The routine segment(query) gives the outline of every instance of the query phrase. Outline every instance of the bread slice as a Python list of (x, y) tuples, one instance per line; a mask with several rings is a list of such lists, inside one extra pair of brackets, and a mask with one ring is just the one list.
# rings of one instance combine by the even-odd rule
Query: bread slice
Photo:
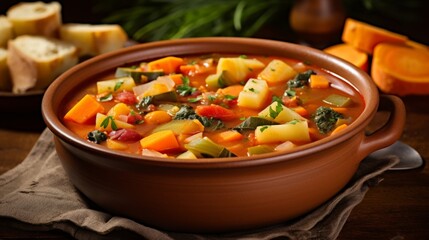
[(26, 91), (30, 89), (44, 89), (58, 76), (65, 71), (78, 63), (77, 48), (71, 44), (60, 40), (38, 36), (23, 35), (9, 41), (8, 46), (8, 64), (12, 78), (13, 88), (13, 92), (17, 93)]
[(4, 15), (0, 15), (0, 48), (6, 48), (8, 40), (13, 38), (13, 30), (12, 25), (8, 19)]
[(70, 23), (60, 26), (60, 39), (72, 43), (78, 47), (79, 52), (79, 56), (94, 56), (116, 50), (124, 47), (128, 39), (128, 37), (126, 33), (121, 26), (114, 24), (87, 24)]
[(25, 35), (41, 35), (49, 37), (57, 37), (59, 28), (62, 24), (61, 11), (61, 5), (57, 2), (46, 3), (38, 1), (40, 2), (22, 2), (15, 5), (9, 8), (7, 12), (7, 17), (12, 24), (16, 36)]
[(9, 71), (7, 64), (7, 50), (2, 48), (0, 48), (0, 91), (10, 91), (11, 89), (11, 83)]

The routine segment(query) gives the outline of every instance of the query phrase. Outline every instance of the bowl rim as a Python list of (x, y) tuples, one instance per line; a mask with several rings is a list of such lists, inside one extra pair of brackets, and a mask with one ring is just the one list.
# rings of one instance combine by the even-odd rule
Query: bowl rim
[[(108, 161), (119, 161), (123, 164), (145, 164), (187, 168), (228, 167), (235, 167), (252, 166), (296, 159), (331, 148), (363, 131), (376, 113), (379, 101), (379, 94), (377, 88), (367, 73), (342, 59), (317, 49), (293, 43), (267, 39), (235, 37), (199, 37), (195, 38), (186, 38), (143, 43), (132, 46), (97, 56), (78, 64), (71, 68), (54, 80), (46, 90), (42, 100), (42, 116), (48, 128), (62, 141), (85, 150), (97, 152), (101, 156), (106, 156)], [(99, 65), (106, 60), (126, 56), (147, 50), (155, 49), (154, 54), (160, 54), (156, 50), (194, 44), (200, 45), (221, 44), (241, 44), (261, 47), (266, 46), (275, 49), (293, 51), (300, 49), (303, 58), (318, 59), (324, 64), (317, 63), (316, 66), (321, 68), (345, 81), (354, 88), (361, 96), (365, 105), (362, 112), (350, 126), (334, 136), (330, 136), (298, 147), (289, 152), (275, 152), (252, 156), (225, 158), (200, 158), (192, 161), (186, 160), (144, 156), (144, 159), (139, 155), (112, 150), (97, 144), (93, 144), (80, 138), (70, 130), (64, 126), (54, 110), (52, 99), (57, 89), (66, 83), (65, 79), (78, 73), (83, 69), (91, 68), (100, 69)], [(368, 87), (363, 93), (353, 84), (332, 69), (337, 68), (357, 76), (367, 83)], [(363, 95), (372, 96), (373, 101), (368, 101)], [(170, 55), (163, 50), (165, 56)], [(125, 64), (121, 62), (118, 66)], [(144, 57), (145, 60), (151, 57)], [(133, 60), (129, 62), (137, 62)]]

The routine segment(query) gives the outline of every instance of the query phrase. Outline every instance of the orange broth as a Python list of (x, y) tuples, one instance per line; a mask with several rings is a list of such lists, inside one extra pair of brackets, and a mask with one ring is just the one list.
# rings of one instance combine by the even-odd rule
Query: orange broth
[[(312, 117), (319, 106), (324, 106), (333, 107), (322, 101), (324, 99), (330, 95), (335, 94), (346, 96), (352, 100), (352, 104), (341, 110), (345, 118), (349, 119), (351, 124), (361, 113), (364, 107), (364, 103), (363, 99), (356, 89), (344, 81), (324, 70), (312, 65), (306, 65), (295, 60), (281, 57), (274, 57), (256, 56), (248, 55), (247, 59), (256, 59), (265, 64), (265, 66), (273, 59), (281, 60), (300, 72), (310, 69), (314, 71), (317, 75), (323, 75), (330, 81), (330, 87), (326, 89), (321, 89), (306, 87), (293, 89), (301, 100), (300, 106), (304, 108), (308, 113), (305, 117), (308, 121), (308, 125), (310, 133), (311, 141), (316, 141), (330, 135), (330, 133), (322, 133), (318, 131), (315, 123), (312, 119)], [(252, 131), (246, 131), (242, 132), (243, 138), (235, 141), (217, 142), (217, 134), (240, 124), (246, 117), (255, 116), (264, 108), (270, 104), (272, 100), (272, 96), (282, 96), (287, 88), (287, 80), (278, 84), (273, 85), (269, 85), (270, 95), (262, 108), (258, 109), (253, 109), (241, 107), (236, 104), (226, 106), (238, 116), (234, 120), (222, 121), (226, 127), (219, 130), (211, 131), (204, 131), (203, 135), (214, 141), (218, 144), (224, 147), (237, 156), (245, 156), (249, 155), (247, 149), (258, 144)], [(95, 82), (114, 78), (114, 69), (112, 72), (102, 75), (87, 86), (72, 95), (65, 104), (64, 109), (63, 116), (86, 94), (97, 96), (97, 88)], [(199, 91), (215, 92), (218, 90), (207, 87), (205, 80), (208, 75), (216, 73), (216, 64), (206, 67), (199, 73), (182, 74), (189, 77), (191, 87), (195, 87)], [(65, 126), (82, 138), (86, 139), (89, 132), (99, 128), (99, 126), (95, 126), (95, 118), (92, 118), (84, 124), (77, 123), (72, 121), (64, 120)], [(138, 132), (143, 138), (159, 125), (144, 123), (135, 124), (133, 130)], [(123, 141), (128, 147), (123, 151), (141, 155), (142, 147), (139, 141)], [(183, 65), (190, 63), (201, 63), (201, 56), (180, 56), (183, 60)], [(184, 143), (180, 143), (181, 148), (162, 152), (170, 157), (174, 157), (185, 151), (184, 147)], [(105, 107), (104, 115), (118, 102), (114, 100), (100, 103)], [(186, 97), (180, 97), (180, 104), (187, 104), (195, 107), (202, 102), (192, 103), (187, 101), (192, 97), (188, 96)], [(247, 79), (252, 78), (257, 78), (262, 69), (258, 69), (248, 74)], [(275, 143), (263, 144), (273, 148), (282, 143), (276, 141)], [(228, 55), (222, 54), (221, 57), (240, 57), (237, 55)], [(305, 142), (292, 142), (297, 145), (306, 144)], [(135, 111), (139, 112), (134, 105), (129, 106)], [(217, 59), (219, 55), (213, 55), (213, 58)], [(99, 144), (106, 146), (106, 141)], [(180, 74), (180, 69), (176, 71)], [(88, 144), (94, 144), (89, 141)]]

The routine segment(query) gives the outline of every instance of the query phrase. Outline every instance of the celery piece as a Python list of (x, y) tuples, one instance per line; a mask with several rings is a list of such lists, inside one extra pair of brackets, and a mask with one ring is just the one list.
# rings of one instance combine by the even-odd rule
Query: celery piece
[(188, 119), (190, 120), (173, 120), (166, 123), (158, 126), (154, 129), (152, 130), (152, 134), (153, 133), (166, 130), (171, 130), (173, 131), (175, 135), (186, 134), (195, 134), (204, 130), (204, 127), (197, 121), (199, 120), (194, 120)]
[(233, 129), (238, 131), (251, 130), (255, 130), (258, 126), (265, 125), (274, 125), (279, 124), (275, 122), (261, 117), (251, 116), (246, 119), (240, 124), (234, 127)]
[(258, 146), (254, 146), (250, 147), (247, 149), (248, 153), (249, 156), (261, 154), (266, 153), (273, 152), (274, 150), (274, 148), (270, 146), (266, 145), (256, 145)]
[(346, 107), (348, 106), (352, 103), (352, 99), (348, 97), (346, 97), (336, 94), (331, 94), (322, 101), (324, 102), (331, 105), (338, 107)]
[(187, 144), (185, 144), (185, 148), (190, 151), (202, 154), (202, 155), (210, 157), (231, 157), (235, 156), (234, 154), (229, 151), (224, 147), (218, 144), (217, 144), (208, 138), (207, 137), (203, 137), (203, 138), (196, 139), (192, 141)]
[(166, 75), (163, 71), (145, 72), (140, 69), (136, 68), (118, 67), (115, 73), (115, 77), (132, 77), (135, 82), (138, 83), (147, 82), (141, 80), (147, 78), (147, 81), (152, 81), (156, 79), (160, 76)]

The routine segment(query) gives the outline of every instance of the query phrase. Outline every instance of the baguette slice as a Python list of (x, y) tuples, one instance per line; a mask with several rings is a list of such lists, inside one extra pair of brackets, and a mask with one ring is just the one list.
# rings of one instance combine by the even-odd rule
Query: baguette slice
[(8, 40), (12, 39), (13, 37), (13, 30), (12, 23), (8, 20), (6, 16), (2, 15), (0, 15), (0, 48), (6, 48)]
[(0, 91), (11, 91), (11, 83), (9, 71), (7, 64), (7, 50), (0, 48)]
[(65, 24), (60, 27), (60, 39), (67, 41), (77, 46), (79, 52), (79, 56), (94, 56), (116, 50), (124, 47), (128, 39), (127, 35), (121, 26), (114, 24), (98, 24), (92, 25), (93, 24), (88, 24), (68, 23), (70, 24)]
[(62, 24), (61, 11), (61, 5), (57, 2), (46, 3), (42, 2), (21, 2), (11, 7), (7, 12), (7, 17), (12, 24), (16, 36), (25, 35), (41, 35), (49, 37), (57, 37), (59, 28)]
[(78, 63), (77, 48), (71, 44), (60, 40), (38, 36), (22, 35), (8, 42), (8, 64), (12, 78), (13, 88), (13, 92), (17, 93), (26, 91), (32, 89), (44, 89), (58, 76), (65, 71)]

